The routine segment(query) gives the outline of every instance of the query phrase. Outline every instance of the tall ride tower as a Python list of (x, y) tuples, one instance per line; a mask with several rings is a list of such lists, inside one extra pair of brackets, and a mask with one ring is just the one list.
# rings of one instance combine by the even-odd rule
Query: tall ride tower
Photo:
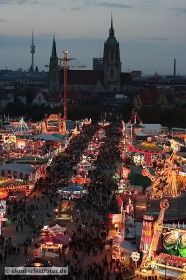
[(31, 64), (30, 71), (33, 72), (34, 70), (34, 59), (35, 47), (34, 43), (33, 30), (32, 31), (32, 41), (30, 49), (31, 57)]

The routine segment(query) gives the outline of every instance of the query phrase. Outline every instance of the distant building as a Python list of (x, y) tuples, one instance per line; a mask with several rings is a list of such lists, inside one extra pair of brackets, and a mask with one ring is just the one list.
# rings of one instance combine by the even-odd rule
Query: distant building
[(103, 58), (93, 58), (93, 70), (103, 70)]
[(52, 94), (54, 95), (49, 94), (49, 92), (44, 90), (39, 92), (35, 95), (35, 96), (32, 102), (32, 104), (38, 105), (39, 106), (43, 105), (46, 106), (50, 106), (48, 107), (53, 108), (61, 106), (63, 103), (63, 99), (61, 95), (57, 94)]
[[(108, 93), (118, 93), (126, 91), (127, 85), (131, 83), (132, 79), (130, 73), (122, 73), (121, 70), (120, 51), (119, 46), (119, 42), (116, 40), (114, 31), (112, 17), (111, 20), (111, 25), (109, 31), (109, 35), (107, 39), (104, 44), (103, 58), (94, 58), (95, 66), (92, 70), (68, 70), (68, 86), (69, 92), (74, 93), (72, 92), (101, 93), (103, 92)], [(64, 73), (63, 69), (59, 69), (55, 38), (53, 38), (52, 54), (50, 58), (49, 73), (49, 87), (50, 93), (56, 92), (60, 93), (63, 92), (64, 80)]]
[(167, 94), (167, 95), (163, 93), (162, 92), (161, 90), (154, 86), (145, 86), (139, 90), (137, 95), (135, 96), (133, 101), (134, 103), (135, 109), (136, 107), (139, 111), (142, 107), (152, 107), (157, 106), (158, 108), (165, 109), (170, 109), (175, 107), (175, 105), (174, 100), (172, 96)]
[(45, 88), (49, 87), (48, 86), (48, 73), (44, 72), (39, 72), (37, 66), (36, 69), (34, 72), (28, 71), (23, 71), (19, 70), (15, 71), (9, 70), (0, 70), (0, 88), (6, 89), (7, 88), (12, 89), (23, 88), (30, 87), (28, 88), (33, 88), (37, 90)]
[(133, 80), (137, 80), (142, 78), (142, 71), (138, 71), (134, 70), (136, 71), (131, 71), (131, 73), (130, 73), (133, 79)]

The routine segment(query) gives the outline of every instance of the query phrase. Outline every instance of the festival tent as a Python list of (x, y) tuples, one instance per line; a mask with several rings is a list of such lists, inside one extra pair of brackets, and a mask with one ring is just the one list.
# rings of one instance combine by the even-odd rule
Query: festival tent
[(32, 166), (27, 164), (9, 163), (7, 163), (0, 166), (0, 168), (1, 172), (3, 170), (9, 170), (15, 172), (21, 172), (25, 174), (30, 174), (34, 172), (35, 170), (36, 169)]
[(68, 245), (70, 240), (70, 238), (68, 234), (67, 233), (65, 234), (61, 234), (57, 233), (59, 234), (53, 235), (52, 234), (48, 235), (41, 236), (39, 237), (34, 239), (33, 242), (35, 244), (59, 244)]
[(38, 237), (33, 239), (33, 244), (42, 244), (49, 243), (53, 242), (53, 238), (52, 235), (46, 234), (48, 235), (41, 235)]

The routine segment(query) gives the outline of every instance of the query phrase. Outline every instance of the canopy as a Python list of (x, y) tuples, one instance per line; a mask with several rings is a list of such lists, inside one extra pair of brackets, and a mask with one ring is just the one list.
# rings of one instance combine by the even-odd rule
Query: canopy
[(149, 140), (145, 141), (141, 143), (138, 145), (137, 146), (138, 149), (145, 152), (151, 152), (158, 153), (162, 151), (162, 147), (161, 149), (160, 147), (156, 145), (154, 141), (147, 141)]
[(76, 176), (71, 179), (71, 182), (79, 185), (83, 185), (87, 183), (90, 183), (90, 178), (84, 178), (83, 176), (79, 175)]
[(83, 187), (79, 185), (72, 184), (68, 186), (64, 188), (63, 188), (62, 192), (73, 192), (71, 193), (76, 192), (82, 192), (83, 191)]
[(66, 229), (65, 227), (61, 227), (61, 226), (57, 224), (55, 225), (54, 226), (49, 228), (49, 230), (53, 231), (55, 233), (63, 232), (67, 230)]
[(49, 263), (50, 262), (42, 258), (37, 257), (31, 260), (28, 260), (25, 266), (28, 267), (34, 267), (38, 265), (39, 263), (41, 267), (48, 267), (52, 265)]
[(63, 238), (63, 235), (59, 235), (53, 236), (54, 235), (50, 235), (48, 236), (40, 236), (40, 237), (35, 239), (34, 242), (34, 243), (45, 244), (49, 243), (54, 244), (64, 244), (63, 241), (62, 236)]
[(55, 134), (52, 134), (52, 136), (57, 138), (59, 139), (63, 139), (67, 136), (56, 133), (53, 133)]
[(41, 133), (43, 134), (39, 134), (35, 136), (34, 137), (35, 140), (38, 140), (51, 141), (57, 142), (61, 140), (61, 139), (58, 138), (60, 137), (56, 137), (56, 136), (45, 133)]

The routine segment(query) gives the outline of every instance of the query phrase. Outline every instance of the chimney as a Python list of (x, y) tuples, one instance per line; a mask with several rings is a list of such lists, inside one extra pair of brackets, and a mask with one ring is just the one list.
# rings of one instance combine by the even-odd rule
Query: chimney
[(176, 77), (176, 59), (174, 59), (174, 77)]

